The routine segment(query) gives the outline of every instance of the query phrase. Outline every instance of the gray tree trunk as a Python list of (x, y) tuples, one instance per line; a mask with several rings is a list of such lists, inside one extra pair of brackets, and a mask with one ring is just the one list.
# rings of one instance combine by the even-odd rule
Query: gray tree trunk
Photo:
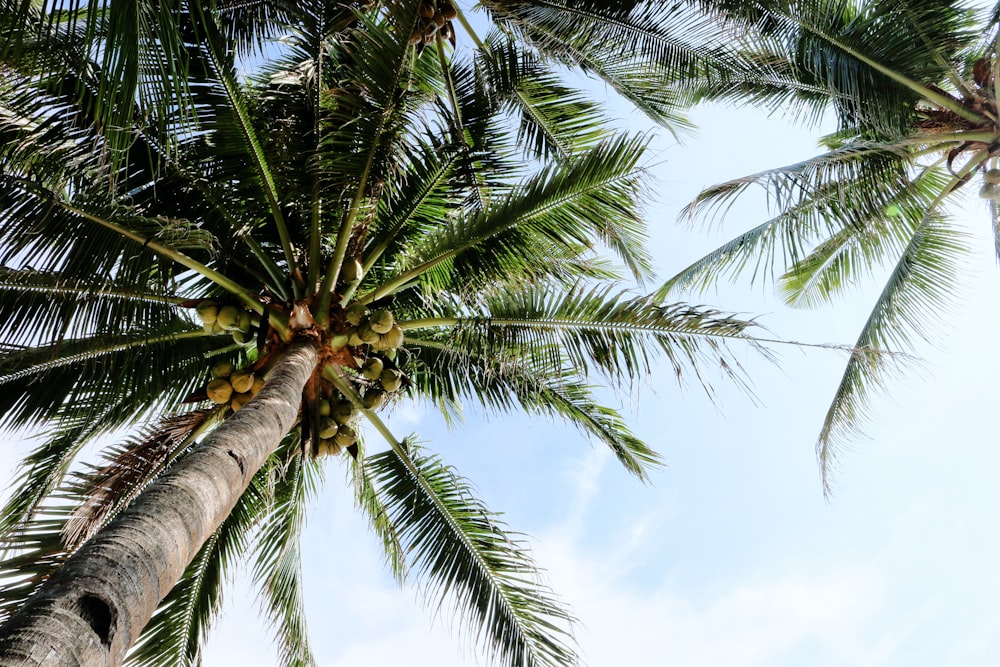
[(203, 544), (229, 514), (250, 481), (297, 419), (302, 389), (318, 361), (318, 347), (314, 341), (304, 340), (294, 343), (272, 370), (264, 387), (255, 398), (222, 424), (134, 501), (117, 519), (88, 542), (0, 629), (0, 666), (109, 667), (120, 665), (159, 604), (175, 584)]

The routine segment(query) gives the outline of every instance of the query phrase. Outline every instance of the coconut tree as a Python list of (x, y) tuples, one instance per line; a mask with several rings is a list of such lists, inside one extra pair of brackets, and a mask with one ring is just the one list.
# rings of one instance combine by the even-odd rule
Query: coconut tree
[(859, 435), (867, 417), (870, 392), (884, 382), (899, 358), (885, 352), (905, 352), (947, 313), (968, 247), (948, 212), (949, 201), (976, 190), (985, 201), (1000, 251), (1000, 227), (996, 74), (997, 6), (988, 12), (977, 3), (950, 1), (914, 2), (907, 0), (847, 1), (807, 0), (782, 3), (750, 3), (720, 15), (753, 67), (695, 83), (687, 90), (697, 99), (754, 104), (772, 110), (788, 111), (807, 121), (835, 120), (837, 128), (822, 140), (823, 152), (813, 158), (722, 183), (703, 190), (682, 214), (687, 218), (724, 214), (734, 199), (758, 185), (767, 192), (772, 216), (687, 267), (664, 285), (661, 296), (683, 288), (703, 289), (725, 274), (734, 277), (750, 267), (756, 277), (774, 279), (778, 295), (793, 308), (825, 305), (870, 274), (887, 270), (885, 283), (863, 327), (820, 431), (816, 450), (826, 492), (839, 447)]
[[(312, 664), (303, 615), (298, 549), (305, 507), (331, 461), (349, 468), (359, 508), (369, 516), (396, 577), (417, 579), (434, 602), (451, 601), (490, 655), (509, 665), (574, 665), (570, 614), (558, 603), (517, 541), (448, 465), (413, 440), (392, 434), (382, 416), (402, 401), (423, 400), (452, 417), (463, 403), (560, 417), (607, 446), (641, 480), (659, 459), (593, 391), (594, 377), (621, 387), (648, 373), (653, 357), (666, 357), (679, 376), (713, 364), (737, 373), (725, 342), (747, 338), (748, 323), (702, 307), (670, 305), (628, 289), (652, 275), (641, 214), (643, 138), (608, 131), (600, 107), (562, 82), (533, 29), (563, 30), (563, 43), (613, 10), (628, 32), (626, 4), (593, 5), (588, 24), (521, 16), (529, 3), (487, 3), (499, 25), (464, 59), (452, 48), (453, 20), (468, 25), (449, 3), (406, 2), (203, 5), (63, 6), (46, 15), (30, 3), (8, 5), (4, 65), (0, 66), (0, 341), (0, 410), (7, 428), (43, 429), (48, 436), (26, 457), (14, 496), (0, 512), (0, 534), (8, 551), (0, 607), (8, 617), (0, 641), (0, 664), (195, 665), (230, 564), (246, 554), (287, 665)], [(627, 57), (603, 51), (579, 63), (638, 95), (643, 79), (627, 76)], [(97, 463), (80, 463), (83, 446), (124, 427), (137, 427)], [(254, 48), (265, 35), (281, 35), (273, 49)]]

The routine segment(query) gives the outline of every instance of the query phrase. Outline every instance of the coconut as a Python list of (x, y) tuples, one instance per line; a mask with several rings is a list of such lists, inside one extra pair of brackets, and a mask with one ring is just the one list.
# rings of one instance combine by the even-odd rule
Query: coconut
[(354, 258), (347, 258), (345, 261), (341, 270), (340, 279), (346, 283), (351, 283), (355, 282), (361, 278), (363, 272), (363, 268), (360, 262)]
[(369, 357), (364, 363), (361, 369), (362, 375), (369, 380), (378, 380), (383, 370), (383, 363), (381, 359), (377, 357)]
[(214, 378), (227, 378), (234, 372), (235, 368), (234, 364), (226, 360), (222, 360), (213, 365), (211, 371)]
[(236, 326), (236, 330), (244, 332), (249, 332), (252, 325), (252, 318), (250, 312), (244, 310), (240, 310), (237, 319), (235, 326)]
[(388, 392), (394, 392), (398, 390), (402, 383), (402, 374), (400, 371), (393, 369), (385, 369), (381, 374), (380, 379), (383, 389)]
[(332, 406), (331, 416), (338, 424), (345, 424), (355, 417), (356, 412), (353, 404), (348, 401), (339, 401)]
[(252, 395), (249, 393), (237, 393), (232, 396), (230, 404), (232, 409), (236, 411), (243, 407), (252, 400)]
[(984, 179), (986, 183), (996, 185), (1000, 184), (1000, 169), (993, 168), (986, 171), (984, 175)]
[(385, 343), (389, 348), (396, 348), (401, 347), (404, 341), (404, 333), (400, 325), (394, 324), (390, 330), (384, 335)]
[(434, 5), (430, 2), (422, 2), (419, 7), (419, 13), (422, 18), (430, 18), (434, 16), (435, 12)]
[(376, 389), (371, 389), (363, 396), (363, 403), (366, 409), (373, 410), (377, 409), (382, 406), (385, 400), (385, 395), (383, 392)]
[(338, 424), (329, 418), (321, 420), (318, 432), (319, 437), (326, 439), (333, 438), (336, 434), (338, 430)]
[(380, 334), (371, 328), (370, 324), (364, 323), (358, 327), (357, 333), (359, 337), (364, 343), (371, 344), (376, 343), (379, 339)]
[(239, 327), (236, 326), (240, 316), (239, 311), (235, 306), (227, 305), (219, 309), (216, 320), (217, 324), (227, 330), (233, 330)]
[(317, 403), (317, 410), (319, 415), (325, 417), (331, 415), (331, 405), (329, 401), (325, 399), (320, 399)]
[(997, 185), (987, 183), (982, 186), (979, 194), (981, 198), (993, 201), (1000, 201), (1000, 190)]
[(365, 344), (361, 337), (359, 336), (357, 331), (352, 331), (348, 337), (348, 345), (352, 347), (356, 347)]
[(221, 405), (227, 403), (233, 395), (233, 388), (229, 381), (223, 378), (216, 378), (208, 383), (206, 390), (208, 397), (213, 403)]
[(265, 380), (260, 377), (255, 377), (250, 392), (253, 397), (263, 388), (265, 384)]
[(247, 370), (233, 372), (230, 378), (230, 382), (237, 393), (245, 393), (250, 391), (254, 382), (254, 376), (252, 372)]
[(444, 2), (439, 4), (439, 10), (446, 20), (450, 21), (456, 19), (458, 15), (456, 8), (448, 2)]
[(347, 334), (335, 334), (329, 340), (329, 347), (335, 351), (343, 348), (350, 344), (350, 336)]
[(210, 323), (206, 323), (202, 326), (205, 332), (210, 335), (220, 335), (226, 333), (226, 331), (217, 321)]
[(395, 322), (391, 311), (383, 309), (372, 312), (368, 323), (372, 330), (379, 334), (385, 334), (389, 332)]
[(353, 326), (358, 326), (368, 314), (368, 308), (362, 304), (353, 304), (346, 309), (344, 314), (345, 320)]
[(334, 442), (342, 447), (347, 447), (355, 443), (357, 438), (356, 433), (351, 426), (344, 424), (339, 427), (334, 439)]
[(199, 303), (196, 307), (197, 315), (204, 324), (211, 324), (216, 321), (219, 309), (217, 304), (210, 300), (206, 300)]
[(239, 330), (235, 330), (230, 333), (235, 344), (242, 345), (247, 345), (248, 343), (253, 341), (253, 337), (247, 332)]

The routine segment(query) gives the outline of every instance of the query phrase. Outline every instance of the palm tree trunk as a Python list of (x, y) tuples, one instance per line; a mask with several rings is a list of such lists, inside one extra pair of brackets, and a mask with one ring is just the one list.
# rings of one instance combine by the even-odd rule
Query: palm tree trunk
[(296, 420), (303, 387), (319, 360), (316, 341), (303, 339), (293, 344), (273, 369), (264, 388), (251, 402), (220, 426), (145, 491), (122, 514), (66, 561), (63, 567), (0, 630), (0, 666), (91, 667), (119, 666), (158, 606), (202, 546), (231, 511), (253, 477)]

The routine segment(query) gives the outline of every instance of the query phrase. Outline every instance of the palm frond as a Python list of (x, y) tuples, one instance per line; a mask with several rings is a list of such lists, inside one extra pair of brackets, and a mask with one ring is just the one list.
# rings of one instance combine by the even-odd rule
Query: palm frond
[(893, 368), (888, 364), (892, 358), (886, 352), (909, 346), (913, 335), (926, 338), (933, 322), (945, 319), (951, 297), (950, 290), (961, 274), (962, 263), (960, 258), (966, 251), (961, 234), (945, 224), (935, 212), (930, 212), (915, 230), (869, 316), (855, 345), (856, 353), (851, 356), (824, 422), (816, 447), (825, 491), (829, 493), (839, 447), (845, 442), (862, 435), (868, 412), (868, 396), (874, 387), (882, 386)]
[(645, 143), (643, 139), (624, 138), (601, 145), (558, 168), (547, 169), (493, 207), (473, 217), (456, 219), (454, 223), (415, 244), (395, 278), (382, 285), (366, 298), (377, 299), (419, 279), (433, 283), (435, 271), (447, 270), (436, 279), (461, 284), (482, 285), (516, 267), (528, 271), (533, 264), (543, 269), (546, 255), (536, 255), (532, 241), (546, 249), (559, 250), (578, 256), (582, 250), (592, 248), (595, 240), (603, 242), (625, 262), (637, 278), (648, 277), (649, 257), (643, 246), (643, 227), (637, 210), (639, 183), (635, 166)]
[(539, 581), (540, 573), (528, 555), (527, 545), (507, 532), (496, 514), (488, 511), (474, 495), (468, 483), (437, 458), (426, 454), (412, 442), (406, 441), (399, 452), (393, 449), (366, 459), (386, 507), (419, 576), (430, 602), (438, 608), (447, 600), (455, 604), (473, 636), (503, 665), (564, 667), (578, 663), (567, 634), (573, 618), (558, 603), (546, 586)]
[(647, 479), (650, 469), (660, 464), (659, 455), (631, 432), (618, 412), (596, 400), (586, 378), (572, 367), (559, 365), (557, 351), (548, 354), (536, 349), (531, 356), (523, 357), (509, 350), (499, 355), (495, 349), (487, 354), (450, 345), (446, 334), (438, 340), (423, 338), (406, 340), (420, 352), (410, 363), (408, 371), (416, 392), (446, 411), (464, 399), (475, 401), (488, 410), (502, 413), (520, 409), (529, 413), (561, 418), (578, 428), (583, 433), (608, 446), (625, 469), (643, 480)]
[(260, 534), (255, 536), (256, 550), (253, 573), (263, 609), (270, 621), (279, 646), (282, 667), (308, 667), (316, 664), (309, 646), (304, 606), (300, 551), (301, 532), (304, 526), (307, 503), (315, 494), (317, 484), (321, 482), (321, 469), (317, 461), (296, 455), (302, 449), (298, 435), (293, 431), (274, 457), (278, 464), (271, 467), (269, 484), (273, 494), (270, 509), (260, 528)]

